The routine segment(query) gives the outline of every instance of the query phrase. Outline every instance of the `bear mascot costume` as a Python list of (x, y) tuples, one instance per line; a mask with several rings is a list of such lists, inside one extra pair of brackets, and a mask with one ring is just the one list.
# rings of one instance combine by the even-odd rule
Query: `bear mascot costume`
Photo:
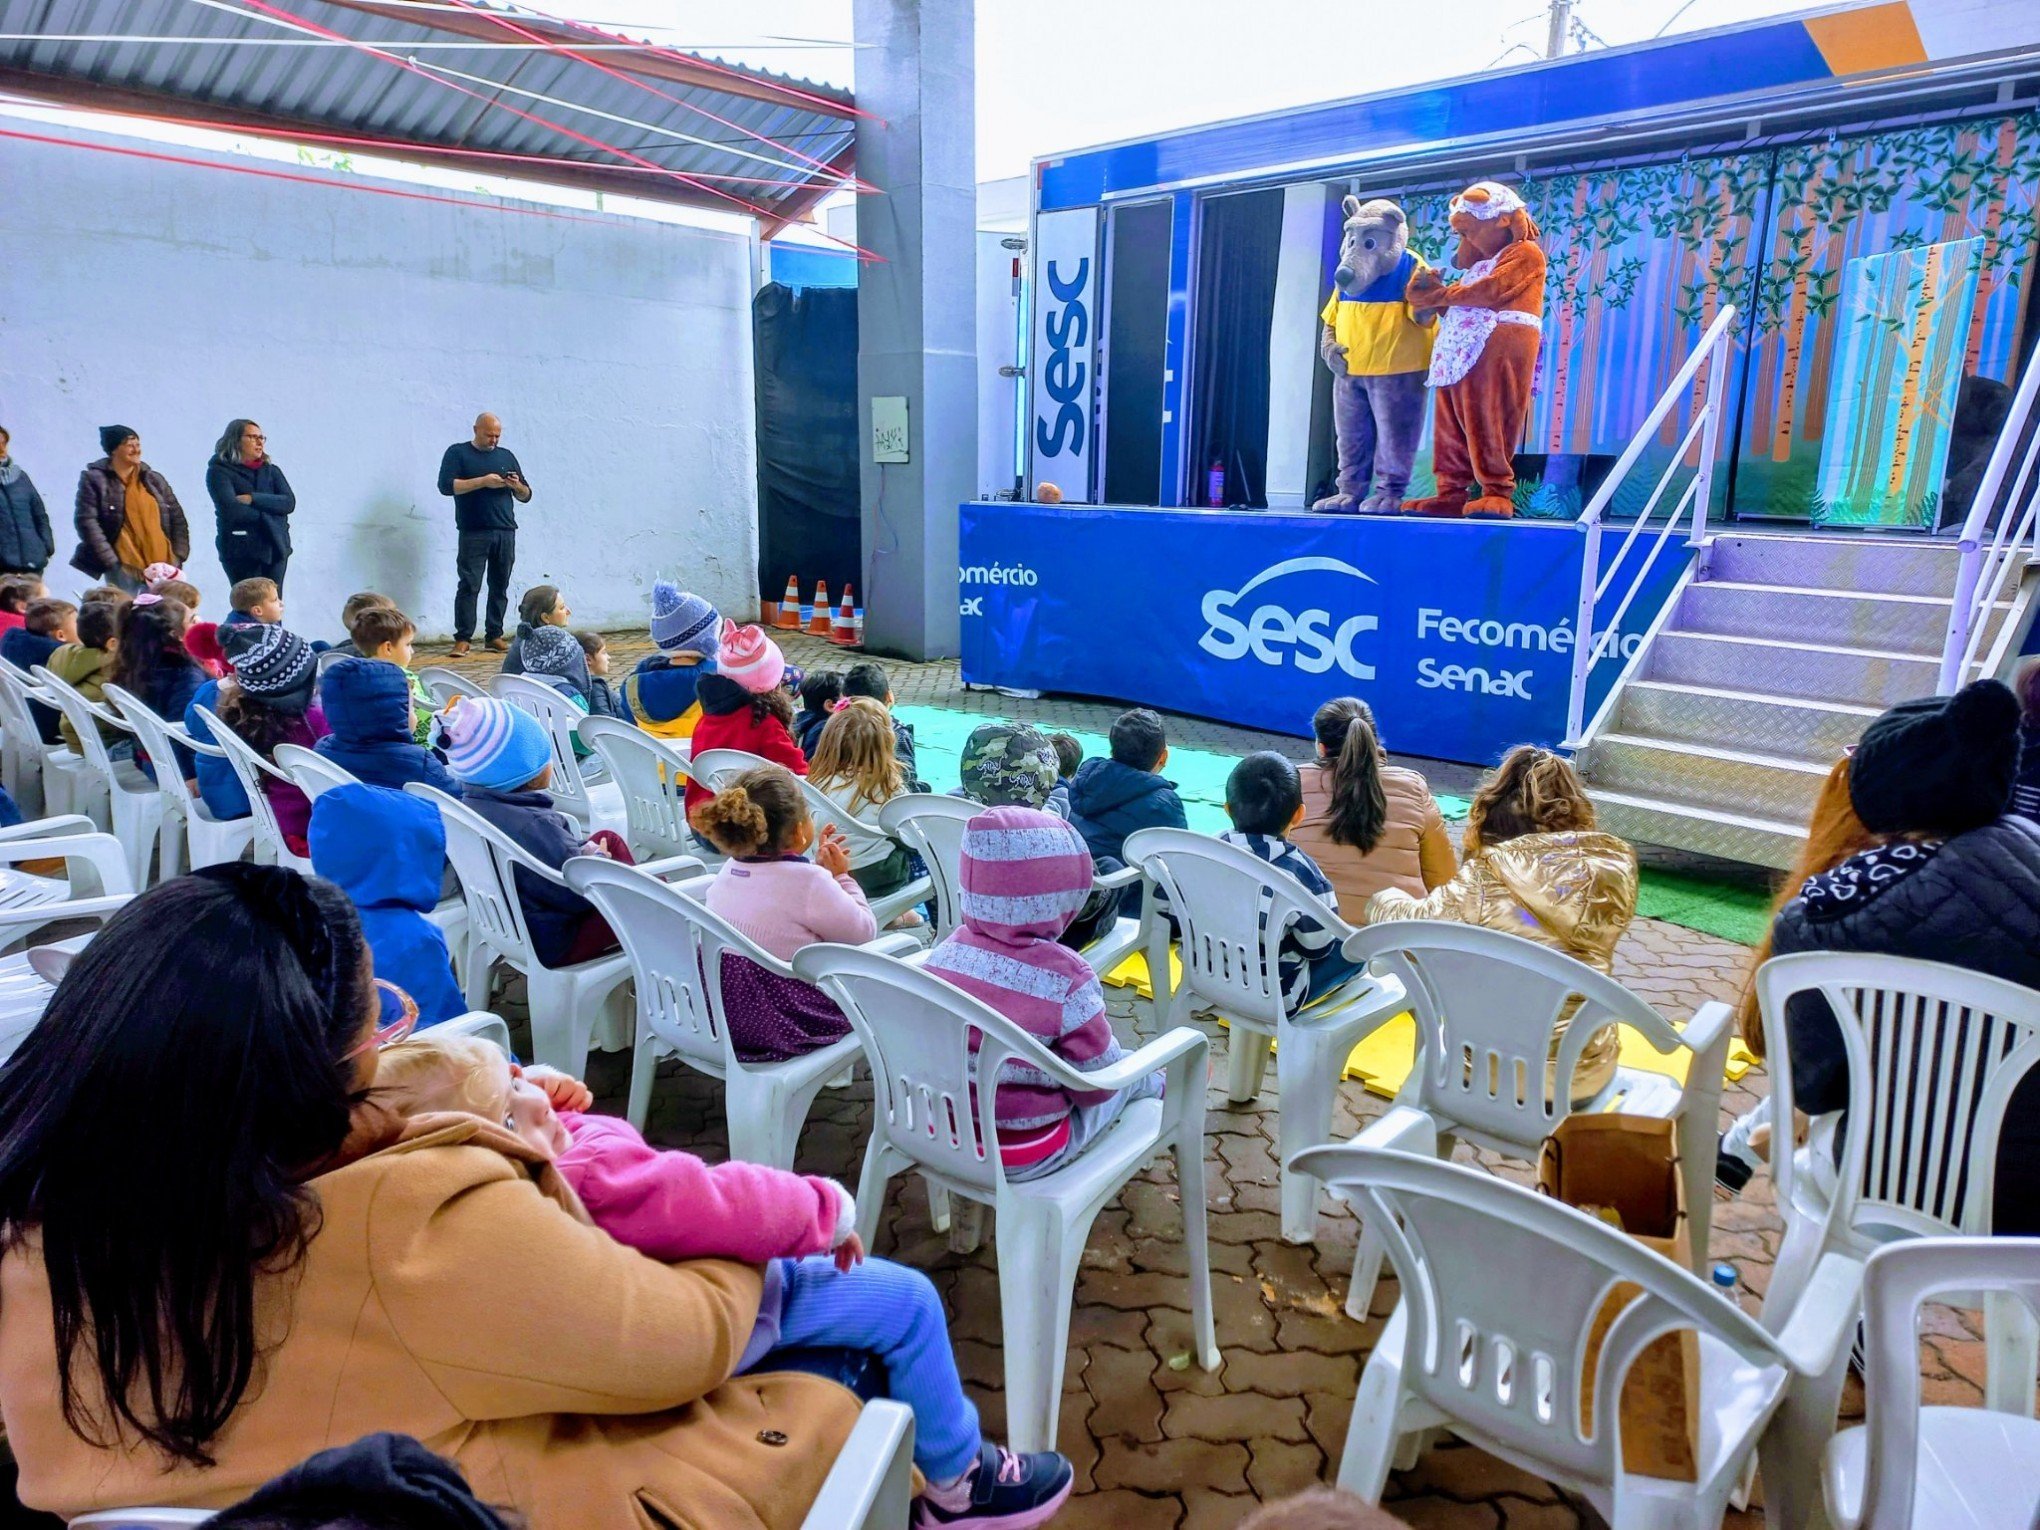
[(1478, 182), (1451, 200), (1450, 226), (1461, 240), (1453, 261), (1463, 275), (1449, 284), (1428, 268), (1414, 273), (1407, 295), (1413, 311), (1439, 320), (1428, 379), (1433, 389), (1433, 455), (1436, 490), (1431, 497), (1406, 502), (1404, 509), (1428, 516), (1506, 518), (1512, 515), (1515, 480), (1512, 456), (1525, 428), (1540, 341), (1547, 264), (1529, 210), (1517, 192), (1495, 182)]
[(1405, 299), (1412, 277), (1431, 268), (1408, 247), (1407, 217), (1395, 202), (1346, 197), (1342, 203), (1345, 218), (1334, 290), (1321, 315), (1320, 355), (1335, 379), (1333, 397), (1338, 463), (1337, 493), (1316, 501), (1315, 510), (1395, 513), (1405, 495), (1423, 424), (1425, 376), (1433, 352), (1430, 319), (1420, 320)]

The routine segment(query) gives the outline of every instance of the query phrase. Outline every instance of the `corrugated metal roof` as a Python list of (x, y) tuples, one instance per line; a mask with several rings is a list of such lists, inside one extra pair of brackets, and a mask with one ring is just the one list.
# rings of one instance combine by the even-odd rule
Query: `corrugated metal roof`
[[(616, 48), (625, 39), (464, 0), (0, 0), (0, 90), (68, 106), (140, 113), (303, 138), (318, 134), (375, 140), (408, 157), (728, 211), (758, 210), (772, 226), (800, 215), (851, 171), (856, 110), (847, 92), (670, 51)], [(488, 155), (532, 156), (532, 161), (491, 160)]]

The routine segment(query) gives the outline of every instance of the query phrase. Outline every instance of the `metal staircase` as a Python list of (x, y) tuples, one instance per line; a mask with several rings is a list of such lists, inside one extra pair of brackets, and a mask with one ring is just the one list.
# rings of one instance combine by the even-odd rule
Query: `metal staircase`
[(1780, 868), (1791, 864), (1824, 776), (1871, 718), (1896, 701), (1934, 694), (1961, 554), (1955, 544), (1852, 534), (1810, 535), (1727, 534), (1713, 537), (1668, 616), (1623, 682), (1578, 761), (1607, 829), (1633, 840)]
[[(1670, 467), (1606, 573), (1602, 572), (1602, 518), (1638, 452), (1633, 444), (1581, 517), (1588, 549), (1582, 575), (1579, 631), (1592, 637), (1576, 651), (1568, 740), (1606, 828), (1634, 841), (1782, 868), (1792, 864), (1826, 772), (1874, 716), (1895, 702), (1952, 690), (1974, 677), (2008, 675), (2028, 635), (2040, 586), (2040, 374), (2040, 355), (2029, 363), (1958, 540), (1938, 541), (1915, 535), (1708, 533), (1705, 516), (1730, 310), (1709, 331), (1637, 437), (1653, 432), (1706, 365), (1708, 392), (1686, 440), (1706, 443), (1685, 495), (1659, 525), (1651, 514), (1673, 477)], [(1641, 532), (1654, 533), (1651, 556), (1676, 541), (1683, 513), (1693, 561), (1590, 722), (1584, 714), (1588, 674), (1649, 571), (1645, 562), (1612, 618), (1596, 619), (1626, 554)]]

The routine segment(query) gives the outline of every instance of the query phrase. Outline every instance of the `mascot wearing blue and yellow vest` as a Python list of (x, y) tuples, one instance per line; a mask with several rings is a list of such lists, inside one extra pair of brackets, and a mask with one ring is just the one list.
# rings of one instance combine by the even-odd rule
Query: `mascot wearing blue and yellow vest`
[(1397, 514), (1406, 492), (1425, 417), (1426, 377), (1431, 361), (1435, 315), (1421, 320), (1405, 299), (1411, 278), (1431, 268), (1408, 245), (1407, 219), (1401, 207), (1387, 199), (1362, 202), (1350, 195), (1343, 200), (1344, 225), (1334, 290), (1321, 315), (1320, 355), (1334, 375), (1334, 416), (1338, 461), (1337, 493), (1315, 502), (1317, 511)]

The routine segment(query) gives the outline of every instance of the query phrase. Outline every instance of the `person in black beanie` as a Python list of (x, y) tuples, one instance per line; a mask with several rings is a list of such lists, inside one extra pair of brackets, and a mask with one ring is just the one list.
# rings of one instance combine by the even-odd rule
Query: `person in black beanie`
[[(1773, 930), (1773, 954), (1819, 951), (1890, 954), (1953, 965), (2040, 990), (2040, 825), (2010, 811), (2021, 758), (2021, 708), (2008, 687), (1986, 679), (1955, 694), (1901, 703), (1871, 721), (1848, 762), (1849, 795), (1857, 815), (1883, 842), (1810, 879), (1778, 915)], [(1997, 1234), (2040, 1234), (2040, 1070), (2034, 1070), (2012, 1094), (2000, 1137), (1992, 1227)], [(1806, 992), (1792, 999), (1785, 1018), (1796, 1105), (1813, 1116), (1850, 1106), (1847, 1057), (1835, 1017), (1822, 996)], [(1939, 1049), (1944, 1059), (1959, 1055), (1962, 1037), (1951, 1034)]]
[(183, 566), (189, 554), (188, 528), (182, 507), (164, 477), (143, 460), (139, 433), (122, 424), (99, 427), (99, 440), (104, 456), (86, 465), (80, 475), (74, 507), (74, 524), (80, 540), (70, 564), (82, 573), (134, 594), (144, 589), (143, 571), (158, 561)]

